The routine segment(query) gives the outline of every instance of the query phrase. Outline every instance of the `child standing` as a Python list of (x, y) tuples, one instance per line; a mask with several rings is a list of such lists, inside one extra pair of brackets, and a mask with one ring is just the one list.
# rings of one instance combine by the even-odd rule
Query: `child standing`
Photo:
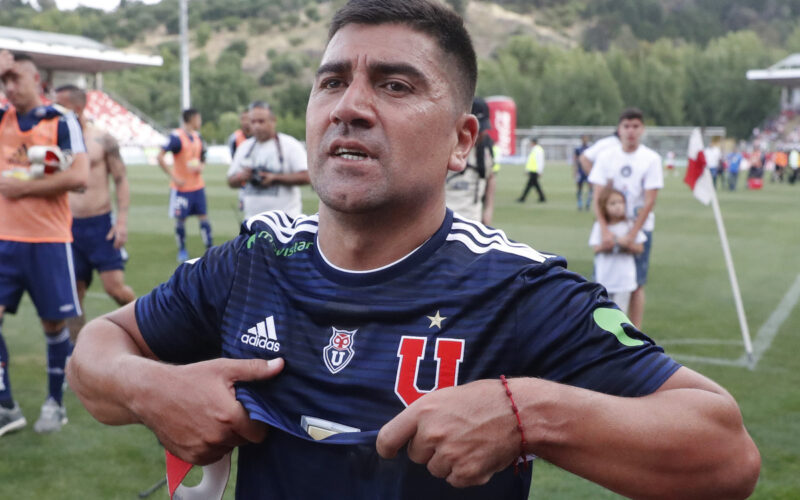
[(609, 186), (604, 188), (600, 193), (597, 201), (608, 223), (608, 229), (614, 236), (613, 245), (604, 247), (602, 243), (602, 234), (600, 224), (595, 221), (589, 240), (589, 244), (595, 252), (594, 266), (595, 280), (606, 288), (610, 298), (627, 314), (631, 294), (637, 287), (634, 255), (643, 252), (643, 244), (647, 238), (643, 231), (639, 231), (631, 245), (626, 247), (620, 244), (619, 240), (629, 233), (633, 225), (633, 221), (626, 219), (626, 201), (623, 193)]

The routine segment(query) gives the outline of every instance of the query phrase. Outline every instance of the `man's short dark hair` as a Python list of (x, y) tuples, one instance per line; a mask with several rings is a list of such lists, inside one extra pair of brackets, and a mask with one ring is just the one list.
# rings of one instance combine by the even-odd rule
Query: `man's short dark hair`
[(643, 112), (637, 108), (634, 107), (625, 109), (621, 114), (619, 118), (618, 123), (620, 123), (624, 120), (635, 120), (637, 119), (643, 123), (644, 123)]
[(404, 24), (417, 31), (431, 36), (445, 54), (454, 56), (459, 75), (457, 87), (461, 94), (462, 101), (466, 110), (470, 110), (477, 80), (477, 68), (476, 57), (473, 45), (462, 18), (452, 10), (435, 0), (350, 0), (346, 5), (336, 12), (330, 26), (328, 37), (329, 42), (337, 32), (348, 24), (378, 25), (385, 24)]
[(258, 100), (251, 102), (248, 107), (248, 112), (249, 110), (258, 109), (266, 109), (267, 111), (271, 111), (271, 108), (267, 102), (261, 100)]
[(64, 92), (68, 92), (68, 98), (73, 104), (82, 108), (86, 106), (87, 100), (87, 96), (85, 91), (77, 86), (73, 84), (67, 84), (59, 86), (55, 89), (56, 93)]
[(182, 113), (182, 118), (184, 123), (188, 123), (195, 115), (199, 115), (200, 114), (198, 110), (194, 108), (186, 108)]
[(35, 66), (35, 63), (33, 59), (29, 54), (23, 53), (13, 53), (13, 58), (14, 62), (20, 62), (27, 61), (33, 63)]

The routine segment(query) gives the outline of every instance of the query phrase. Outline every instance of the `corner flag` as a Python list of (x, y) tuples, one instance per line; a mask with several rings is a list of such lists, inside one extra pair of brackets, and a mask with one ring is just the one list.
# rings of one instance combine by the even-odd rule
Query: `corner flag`
[(731, 285), (735, 303), (745, 350), (752, 369), (754, 365), (753, 350), (740, 292), (726, 233), (715, 189), (709, 172), (707, 168), (703, 150), (702, 134), (699, 128), (695, 128), (691, 134), (688, 149), (688, 165), (684, 181), (693, 191), (694, 196), (705, 205), (712, 204), (714, 214), (719, 234)]
[(714, 189), (712, 180), (707, 168), (703, 150), (703, 139), (699, 128), (695, 128), (690, 137), (688, 151), (688, 164), (685, 176), (684, 181), (693, 191), (695, 198), (705, 205), (709, 205), (714, 194)]

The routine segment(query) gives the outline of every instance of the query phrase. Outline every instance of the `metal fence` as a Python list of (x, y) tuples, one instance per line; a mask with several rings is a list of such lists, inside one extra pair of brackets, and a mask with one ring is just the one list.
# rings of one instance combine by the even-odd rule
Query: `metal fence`
[[(615, 128), (608, 126), (544, 126), (516, 130), (516, 150), (518, 156), (526, 157), (530, 150), (529, 138), (537, 137), (545, 152), (545, 156), (548, 161), (561, 161), (572, 162), (574, 149), (580, 146), (582, 136), (587, 136), (590, 144), (599, 139), (614, 133)], [(687, 152), (689, 137), (694, 127), (667, 127), (647, 126), (641, 142), (653, 149), (664, 157), (669, 151), (673, 151), (677, 160), (685, 159)], [(712, 137), (726, 138), (726, 131), (725, 127), (707, 127), (703, 130), (705, 144), (710, 144)]]

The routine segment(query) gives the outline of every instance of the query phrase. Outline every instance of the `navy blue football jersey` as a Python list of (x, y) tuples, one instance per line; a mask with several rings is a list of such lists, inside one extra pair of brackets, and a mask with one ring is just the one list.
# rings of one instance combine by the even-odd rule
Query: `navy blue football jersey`
[(566, 270), (566, 260), (509, 240), (503, 232), (459, 217), (448, 210), (440, 229), (413, 253), (392, 264), (366, 273), (341, 270), (327, 261), (317, 239), (318, 216), (291, 219), (281, 212), (265, 212), (246, 221), (239, 237), (207, 252), (204, 257), (179, 267), (169, 281), (136, 302), (136, 319), (146, 342), (158, 357), (168, 362), (188, 363), (222, 356), (232, 358), (285, 358), (285, 370), (272, 380), (237, 384), (237, 397), (253, 417), (275, 427), (263, 443), (240, 447), (236, 498), (413, 498), (417, 499), (528, 498), (531, 470), (515, 475), (512, 467), (496, 474), (486, 485), (457, 490), (402, 455), (392, 460), (382, 460), (374, 449), (378, 429), (415, 400), (436, 389), (499, 376), (533, 376), (621, 396), (640, 396), (654, 392), (680, 366), (629, 323), (600, 286)]

